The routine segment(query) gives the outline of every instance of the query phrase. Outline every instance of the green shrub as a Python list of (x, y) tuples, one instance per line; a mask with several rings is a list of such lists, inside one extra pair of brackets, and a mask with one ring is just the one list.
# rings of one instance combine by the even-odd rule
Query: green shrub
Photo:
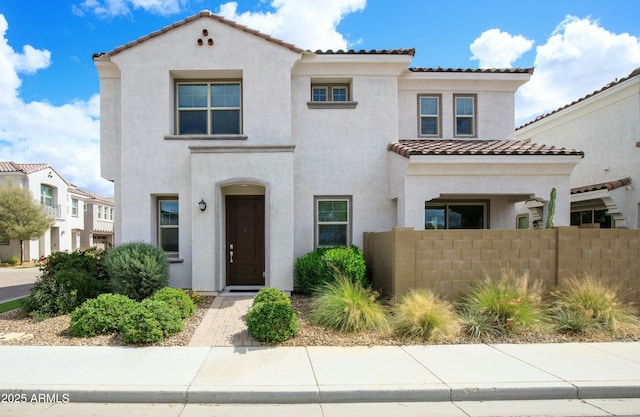
[(162, 341), (167, 336), (176, 334), (182, 330), (184, 325), (177, 309), (171, 308), (166, 302), (158, 300), (146, 299), (138, 303), (130, 310), (125, 319), (121, 331), (125, 343), (150, 343)]
[(253, 305), (263, 302), (273, 302), (282, 301), (290, 304), (291, 302), (290, 298), (283, 292), (275, 288), (262, 288), (255, 297), (253, 301)]
[(25, 299), (23, 305), (23, 310), (38, 318), (44, 318), (69, 313), (88, 299), (94, 298), (98, 295), (109, 291), (109, 282), (108, 277), (103, 267), (103, 252), (96, 248), (71, 252), (56, 252), (40, 261), (39, 266), (41, 274), (30, 291), (30, 296)]
[(574, 276), (567, 278), (557, 290), (552, 292), (553, 299), (549, 313), (552, 324), (558, 331), (575, 333), (614, 332), (619, 330), (621, 325), (630, 324), (637, 324), (637, 320), (630, 306), (622, 302), (619, 288), (608, 285), (605, 281), (588, 274), (581, 276)]
[(462, 299), (461, 310), (464, 320), (464, 327), (468, 334), (479, 337), (486, 334), (506, 334), (514, 330), (529, 327), (542, 321), (542, 314), (540, 304), (542, 290), (539, 282), (529, 285), (528, 273), (518, 276), (512, 271), (502, 271), (501, 275), (497, 278), (488, 277), (469, 288)]
[(82, 304), (83, 302), (100, 294), (104, 291), (104, 286), (98, 281), (94, 279), (95, 277), (86, 271), (75, 271), (61, 270), (52, 275), (43, 276), (36, 281), (30, 291), (30, 295), (24, 301), (23, 306), (23, 310), (38, 318), (45, 318), (70, 313)]
[(96, 298), (88, 300), (72, 312), (71, 317), (69, 331), (72, 336), (81, 337), (90, 337), (101, 334), (108, 334), (118, 332), (123, 326), (124, 321), (129, 311), (135, 308), (136, 302), (125, 296), (117, 294), (101, 294)]
[(298, 319), (289, 301), (277, 300), (279, 301), (270, 301), (260, 302), (252, 306), (247, 313), (246, 318), (246, 322), (249, 333), (257, 340), (263, 342), (271, 343), (283, 341), (295, 336), (298, 330)]
[(336, 273), (336, 278), (332, 281), (326, 283), (316, 291), (310, 303), (310, 318), (313, 323), (344, 332), (359, 332), (367, 330), (384, 328), (388, 326), (384, 307), (376, 301), (378, 294), (369, 287), (363, 287), (360, 281), (354, 282), (344, 274)]
[(134, 242), (120, 245), (107, 252), (104, 261), (106, 269), (111, 279), (113, 291), (139, 301), (150, 296), (158, 290), (168, 285), (168, 273), (169, 263), (165, 254), (161, 249), (151, 245), (143, 243)]
[(21, 262), (20, 261), (17, 256), (11, 256), (6, 260), (6, 264), (11, 265), (16, 265)]
[(168, 287), (164, 287), (153, 294), (151, 299), (163, 301), (170, 305), (173, 308), (177, 309), (180, 314), (182, 319), (185, 319), (194, 315), (195, 311), (195, 303), (189, 295), (182, 290)]
[(352, 281), (361, 283), (364, 288), (369, 284), (366, 277), (366, 268), (363, 251), (354, 246), (348, 247), (319, 248), (296, 259), (294, 266), (294, 283), (297, 289), (305, 294), (309, 294), (320, 287), (327, 282), (333, 281), (336, 270), (340, 273), (349, 277)]
[(439, 298), (432, 291), (416, 289), (397, 297), (391, 305), (391, 326), (395, 333), (401, 337), (418, 338), (425, 340), (441, 340), (459, 333), (460, 323), (459, 318), (451, 304)]

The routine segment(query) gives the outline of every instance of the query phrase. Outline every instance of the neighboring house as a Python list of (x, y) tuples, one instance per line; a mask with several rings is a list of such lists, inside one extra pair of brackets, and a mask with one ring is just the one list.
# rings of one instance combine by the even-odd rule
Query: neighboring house
[(84, 228), (81, 234), (81, 248), (97, 247), (104, 250), (111, 248), (114, 244), (114, 203), (113, 198), (104, 197), (90, 192), (82, 191), (84, 198)]
[(514, 140), (514, 92), (531, 77), (532, 69), (474, 70), (409, 68), (415, 52), (411, 49), (371, 51), (305, 51), (205, 11), (106, 53), (93, 55), (100, 79), (102, 176), (115, 183), (116, 242), (145, 241), (163, 248), (171, 259), (170, 284), (210, 292), (267, 286), (292, 291), (294, 259), (319, 246), (352, 244), (362, 246), (363, 233), (408, 226), (421, 230), (435, 228), (515, 228), (515, 202), (530, 200), (546, 205), (552, 187), (558, 188), (556, 225), (569, 225), (569, 175), (582, 156), (582, 152)]
[(577, 166), (571, 176), (571, 224), (584, 227), (617, 228), (638, 228), (640, 224), (640, 186), (635, 183), (640, 177), (640, 67), (624, 78), (615, 80), (598, 90), (563, 107), (541, 116), (517, 129), (515, 134), (518, 139), (553, 143), (561, 146), (576, 147), (585, 152), (585, 157)]
[[(16, 184), (31, 191), (32, 195), (45, 207), (55, 220), (53, 225), (41, 238), (24, 242), (24, 261), (36, 259), (58, 251), (70, 251), (80, 248), (80, 234), (84, 227), (84, 195), (55, 171), (49, 164), (21, 164), (10, 162), (0, 162), (0, 183), (11, 181)], [(18, 241), (10, 241), (0, 245), (0, 260), (13, 256), (19, 257), (20, 249)]]

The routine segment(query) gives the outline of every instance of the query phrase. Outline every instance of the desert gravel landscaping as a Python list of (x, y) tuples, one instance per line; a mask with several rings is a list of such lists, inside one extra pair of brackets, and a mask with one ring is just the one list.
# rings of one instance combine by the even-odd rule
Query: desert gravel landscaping
[[(105, 335), (87, 338), (78, 338), (70, 336), (68, 332), (70, 317), (65, 315), (38, 321), (25, 314), (19, 309), (0, 314), (0, 334), (16, 333), (25, 335), (12, 340), (0, 340), (0, 345), (51, 346), (126, 346), (120, 335)], [(305, 317), (308, 298), (295, 294), (292, 298), (292, 303), (300, 318), (300, 330), (294, 338), (278, 344), (280, 346), (361, 346), (425, 344), (423, 340), (398, 338), (386, 332), (369, 332), (358, 334), (345, 334), (309, 324)], [(640, 328), (632, 327), (613, 335), (602, 334), (586, 335), (574, 335), (550, 333), (544, 331), (520, 333), (499, 337), (487, 337), (479, 339), (468, 336), (460, 336), (437, 342), (441, 344), (495, 343), (549, 343), (584, 342), (640, 341)], [(153, 346), (187, 346), (191, 338), (211, 303), (214, 297), (203, 297), (203, 301), (197, 305), (196, 315), (185, 320), (184, 330), (175, 336), (167, 338)]]

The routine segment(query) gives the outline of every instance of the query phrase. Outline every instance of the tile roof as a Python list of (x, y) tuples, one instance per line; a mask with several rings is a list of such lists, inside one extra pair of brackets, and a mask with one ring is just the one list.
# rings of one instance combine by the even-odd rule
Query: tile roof
[(603, 87), (572, 102), (568, 104), (554, 110), (550, 112), (544, 114), (537, 117), (533, 120), (526, 123), (515, 129), (517, 130), (537, 122), (540, 120), (550, 116), (572, 106), (577, 104), (590, 98), (609, 89), (626, 81), (637, 76), (640, 76), (640, 67), (634, 70), (627, 76), (620, 79), (617, 79), (609, 83)]
[(534, 144), (527, 141), (505, 140), (438, 140), (426, 139), (424, 140), (402, 140), (388, 144), (388, 150), (408, 158), (412, 155), (575, 155), (584, 156), (583, 152), (575, 150), (544, 145)]
[(374, 50), (339, 50), (335, 51), (331, 50), (324, 50), (308, 51), (320, 55), (406, 55), (415, 56), (415, 48), (409, 48), (407, 49), (396, 49)]
[(414, 72), (451, 72), (462, 73), (460, 72), (469, 73), (500, 73), (529, 74), (533, 74), (535, 68), (489, 68), (485, 69), (477, 68), (474, 69), (470, 68), (443, 68), (439, 67), (435, 68), (418, 68), (414, 67), (407, 70)]
[[(304, 51), (292, 44), (287, 43), (283, 41), (249, 28), (247, 26), (241, 25), (214, 14), (211, 11), (205, 10), (199, 12), (199, 13), (188, 17), (147, 35), (139, 38), (124, 45), (118, 47), (107, 53), (107, 55), (113, 56), (125, 50), (179, 27), (198, 19), (204, 17), (213, 19), (219, 22), (253, 35), (282, 46), (296, 52), (301, 53)], [(105, 53), (97, 53), (92, 56), (95, 58), (105, 55)]]
[(630, 177), (625, 178), (613, 181), (596, 184), (579, 187), (571, 188), (571, 194), (577, 194), (601, 190), (611, 190), (619, 188), (630, 184), (632, 181)]
[(21, 164), (16, 163), (12, 162), (0, 162), (0, 172), (18, 172), (28, 174), (39, 171), (44, 169), (51, 168), (48, 164), (41, 163)]

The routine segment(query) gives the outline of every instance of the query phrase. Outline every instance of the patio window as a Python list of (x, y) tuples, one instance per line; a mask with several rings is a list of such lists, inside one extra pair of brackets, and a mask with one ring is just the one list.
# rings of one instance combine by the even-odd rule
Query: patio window
[(158, 237), (159, 247), (163, 249), (169, 257), (177, 257), (179, 253), (179, 203), (177, 198), (163, 198), (158, 200)]
[(350, 197), (316, 197), (315, 208), (315, 223), (316, 247), (345, 246), (350, 245), (351, 239), (350, 221), (351, 217), (351, 201)]
[(483, 229), (487, 227), (487, 203), (425, 203), (425, 230), (458, 229)]
[(181, 135), (205, 135), (228, 134), (240, 134), (242, 130), (241, 121), (241, 82), (205, 82), (201, 83), (177, 83), (177, 132)]
[(570, 224), (573, 226), (598, 225), (595, 227), (604, 228), (612, 228), (611, 216), (606, 209), (591, 209), (589, 210), (571, 211), (571, 217)]

